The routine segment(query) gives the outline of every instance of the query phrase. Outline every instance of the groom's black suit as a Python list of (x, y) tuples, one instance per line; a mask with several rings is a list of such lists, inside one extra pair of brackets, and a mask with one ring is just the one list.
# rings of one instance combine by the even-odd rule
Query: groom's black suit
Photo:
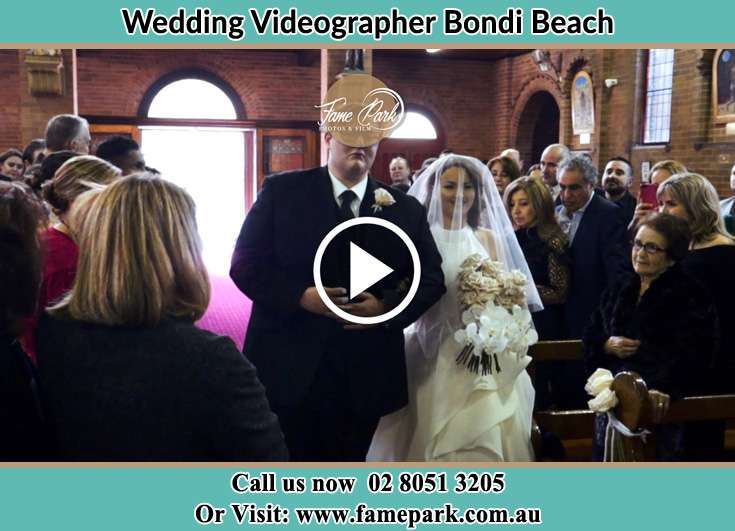
[[(425, 210), (414, 198), (369, 179), (359, 215), (380, 217), (401, 227), (416, 245), (421, 261), (421, 280), (417, 294), (406, 310), (387, 323), (359, 331), (345, 331), (344, 325), (330, 318), (307, 312), (300, 307), (300, 299), (305, 290), (313, 285), (313, 260), (318, 246), (327, 233), (341, 221), (327, 167), (270, 176), (243, 224), (233, 258), (231, 275), (236, 284), (254, 303), (243, 352), (256, 366), (273, 408), (278, 413), (293, 460), (363, 460), (379, 417), (402, 407), (407, 399), (403, 328), (413, 322), (440, 298), (445, 290), (440, 257), (428, 227)], [(368, 290), (378, 298), (394, 306), (402, 296), (398, 285), (411, 283), (412, 267), (410, 256), (401, 242), (381, 229), (363, 225), (349, 235), (349, 239), (394, 269), (393, 273)], [(323, 261), (322, 276), (325, 287), (347, 287), (345, 256), (338, 243), (329, 247)], [(395, 204), (372, 211), (377, 187), (385, 188), (395, 200)]]

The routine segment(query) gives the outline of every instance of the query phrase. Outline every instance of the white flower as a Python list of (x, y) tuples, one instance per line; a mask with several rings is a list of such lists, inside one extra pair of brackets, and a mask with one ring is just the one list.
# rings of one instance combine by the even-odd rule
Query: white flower
[(372, 206), (373, 211), (376, 213), (382, 210), (382, 207), (386, 206), (385, 207), (393, 205), (396, 202), (392, 195), (386, 190), (383, 188), (377, 188), (374, 192), (374, 203)]
[(585, 386), (585, 391), (592, 396), (597, 396), (604, 390), (609, 389), (614, 379), (613, 375), (609, 370), (598, 368), (589, 378)]
[(615, 392), (608, 388), (603, 390), (594, 398), (588, 401), (588, 405), (591, 410), (597, 412), (606, 412), (614, 407), (619, 403)]

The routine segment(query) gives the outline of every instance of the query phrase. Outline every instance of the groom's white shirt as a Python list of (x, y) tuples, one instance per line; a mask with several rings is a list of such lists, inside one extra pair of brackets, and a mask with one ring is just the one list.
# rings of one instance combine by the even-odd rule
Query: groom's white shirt
[(329, 175), (331, 180), (334, 197), (338, 207), (342, 206), (339, 198), (342, 193), (347, 190), (353, 191), (358, 197), (352, 201), (351, 209), (355, 217), (359, 217), (359, 208), (366, 191), (368, 180), (367, 173), (359, 183), (350, 188), (347, 187), (333, 175), (331, 171), (328, 168)]

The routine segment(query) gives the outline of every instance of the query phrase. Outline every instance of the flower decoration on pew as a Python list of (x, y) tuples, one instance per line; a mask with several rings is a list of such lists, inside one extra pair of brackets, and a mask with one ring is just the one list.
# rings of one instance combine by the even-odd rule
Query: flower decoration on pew
[(531, 358), (527, 355), (528, 347), (538, 341), (538, 336), (533, 325), (530, 313), (526, 306), (525, 290), (527, 279), (519, 270), (505, 271), (501, 263), (473, 254), (463, 262), (457, 278), (459, 303), (464, 310), (462, 317), (464, 327), (455, 332), (454, 339), (463, 347), (456, 359), (457, 363), (472, 372), (488, 378), (499, 388), (515, 380), (516, 376), (530, 363)]
[(616, 394), (611, 388), (614, 377), (610, 371), (606, 369), (598, 368), (589, 378), (585, 386), (585, 391), (595, 398), (588, 401), (589, 408), (593, 411), (602, 413), (610, 410), (618, 404), (618, 399)]

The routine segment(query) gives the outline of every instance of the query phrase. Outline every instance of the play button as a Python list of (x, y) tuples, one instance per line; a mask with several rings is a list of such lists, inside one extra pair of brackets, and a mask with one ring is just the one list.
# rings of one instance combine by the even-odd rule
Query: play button
[[(378, 324), (389, 320), (396, 316), (408, 306), (417, 292), (421, 274), (420, 260), (415, 246), (409, 237), (400, 227), (382, 218), (368, 217), (359, 217), (342, 223), (333, 228), (320, 243), (315, 256), (313, 267), (313, 273), (315, 286), (324, 304), (335, 314), (345, 320), (355, 324), (372, 325)], [(413, 275), (409, 289), (399, 304), (389, 311), (381, 315), (368, 317), (349, 314), (334, 303), (327, 294), (321, 276), (322, 260), (327, 249), (334, 239), (344, 231), (359, 225), (374, 225), (390, 231), (401, 240), (407, 249), (411, 259)], [(384, 261), (377, 258), (352, 241), (349, 241), (349, 297), (352, 299), (394, 272), (394, 268), (389, 264), (390, 260), (383, 257)]]
[(350, 284), (349, 297), (352, 299), (393, 272), (393, 269), (374, 257), (352, 242), (350, 242)]

